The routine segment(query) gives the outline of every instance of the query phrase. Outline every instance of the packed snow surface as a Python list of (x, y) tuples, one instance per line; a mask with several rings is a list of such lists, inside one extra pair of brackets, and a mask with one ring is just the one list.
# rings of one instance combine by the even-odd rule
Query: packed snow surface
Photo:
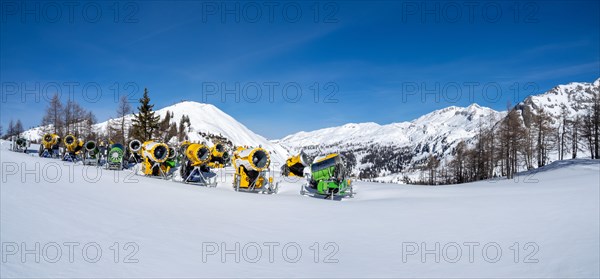
[[(8, 142), (2, 142), (0, 157), (2, 167), (0, 233), (2, 248), (1, 276), (6, 278), (109, 277), (135, 278), (196, 277), (483, 277), (599, 277), (599, 202), (600, 166), (598, 160), (576, 160), (560, 161), (510, 180), (485, 181), (451, 186), (414, 186), (356, 182), (356, 197), (333, 201), (298, 195), (302, 181), (285, 180), (276, 175), (276, 181), (280, 181), (280, 193), (276, 195), (237, 193), (231, 188), (231, 169), (220, 172), (219, 186), (210, 188), (133, 175), (131, 171), (108, 171), (7, 150)], [(34, 251), (27, 254), (22, 248)]]

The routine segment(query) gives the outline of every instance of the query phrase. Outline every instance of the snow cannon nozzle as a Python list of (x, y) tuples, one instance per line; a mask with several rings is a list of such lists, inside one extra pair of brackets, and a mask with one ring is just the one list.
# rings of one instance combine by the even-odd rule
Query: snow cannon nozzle
[(168, 159), (169, 151), (169, 147), (165, 144), (152, 141), (148, 141), (143, 144), (141, 148), (142, 156), (148, 160), (160, 163), (164, 162)]
[(211, 152), (209, 148), (205, 145), (204, 144), (192, 143), (187, 148), (185, 153), (187, 158), (191, 161), (192, 165), (196, 166), (205, 164), (209, 162), (211, 157)]
[(130, 140), (129, 147), (132, 152), (139, 152), (141, 148), (142, 144), (139, 140), (135, 139), (131, 141)]
[(85, 149), (88, 151), (95, 151), (97, 147), (97, 145), (95, 141), (87, 141), (85, 145)]

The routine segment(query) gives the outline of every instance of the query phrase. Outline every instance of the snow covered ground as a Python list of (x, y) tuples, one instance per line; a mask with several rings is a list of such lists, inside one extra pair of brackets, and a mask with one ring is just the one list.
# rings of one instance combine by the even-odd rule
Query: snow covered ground
[(352, 199), (330, 201), (298, 195), (301, 181), (282, 181), (278, 195), (235, 193), (231, 186), (231, 170), (222, 173), (218, 188), (208, 188), (132, 175), (130, 171), (115, 172), (86, 167), (6, 150), (8, 144), (4, 141), (0, 149), (1, 173), (0, 237), (2, 244), (1, 276), (25, 278), (88, 277), (422, 277), (599, 277), (600, 162), (589, 160), (560, 161), (512, 180), (487, 181), (453, 186), (413, 186), (356, 182), (357, 195)]

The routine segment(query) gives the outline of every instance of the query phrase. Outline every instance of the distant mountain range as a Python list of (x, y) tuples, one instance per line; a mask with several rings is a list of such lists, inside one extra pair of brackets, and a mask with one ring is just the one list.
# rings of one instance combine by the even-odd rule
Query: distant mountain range
[[(299, 132), (280, 139), (270, 141), (252, 131), (232, 117), (213, 105), (189, 101), (185, 101), (157, 110), (157, 114), (164, 118), (168, 111), (174, 115), (170, 122), (178, 123), (184, 114), (190, 117), (190, 126), (187, 136), (192, 140), (206, 140), (206, 134), (218, 135), (229, 140), (235, 145), (262, 146), (272, 151), (275, 162), (282, 163), (289, 155), (303, 150), (310, 155), (328, 152), (341, 152), (347, 157), (353, 174), (358, 177), (389, 182), (401, 182), (402, 176), (410, 174), (414, 176), (430, 155), (435, 155), (443, 161), (451, 159), (453, 150), (460, 141), (472, 143), (480, 127), (491, 127), (503, 119), (507, 113), (474, 104), (467, 107), (452, 106), (429, 113), (411, 121), (381, 125), (373, 122), (363, 123), (353, 123), (307, 132)], [(513, 108), (521, 111), (524, 120), (540, 106), (553, 117), (556, 126), (562, 114), (566, 113), (571, 117), (583, 114), (590, 102), (593, 94), (600, 94), (600, 78), (592, 83), (582, 83), (576, 82), (558, 86), (542, 94), (529, 96)], [(42, 127), (27, 130), (24, 134), (27, 138), (38, 140), (42, 137)], [(110, 120), (92, 126), (97, 132), (102, 133), (106, 131)], [(126, 118), (131, 121), (132, 114)]]
[[(400, 182), (404, 175), (415, 177), (430, 155), (434, 155), (443, 161), (452, 159), (453, 150), (459, 142), (464, 141), (469, 144), (473, 142), (479, 128), (488, 128), (504, 119), (507, 113), (473, 104), (467, 107), (457, 107), (453, 106), (434, 111), (411, 121), (381, 125), (374, 123), (354, 123), (308, 132), (299, 132), (275, 141), (293, 153), (303, 150), (312, 155), (323, 152), (332, 152), (337, 151), (345, 154), (350, 159), (354, 175), (375, 180), (389, 182)], [(555, 126), (559, 125), (563, 112), (573, 119), (578, 115), (584, 114), (592, 100), (593, 94), (600, 94), (600, 78), (593, 83), (575, 82), (558, 86), (542, 94), (529, 96), (513, 108), (521, 111), (522, 120), (531, 118), (537, 108), (542, 107), (552, 118)]]

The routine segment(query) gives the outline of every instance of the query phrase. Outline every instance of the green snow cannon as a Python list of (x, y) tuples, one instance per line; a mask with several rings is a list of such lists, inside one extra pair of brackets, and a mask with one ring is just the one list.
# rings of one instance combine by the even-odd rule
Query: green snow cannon
[[(353, 192), (352, 183), (348, 178), (348, 174), (341, 157), (338, 153), (333, 153), (315, 159), (311, 166), (311, 176), (308, 187), (313, 189), (314, 194), (325, 196), (326, 199), (332, 199), (335, 197), (353, 197)], [(308, 189), (303, 188), (300, 194), (305, 194)]]
[(123, 144), (112, 144), (108, 152), (107, 159), (107, 168), (110, 169), (121, 170), (123, 166), (123, 162), (124, 150)]

